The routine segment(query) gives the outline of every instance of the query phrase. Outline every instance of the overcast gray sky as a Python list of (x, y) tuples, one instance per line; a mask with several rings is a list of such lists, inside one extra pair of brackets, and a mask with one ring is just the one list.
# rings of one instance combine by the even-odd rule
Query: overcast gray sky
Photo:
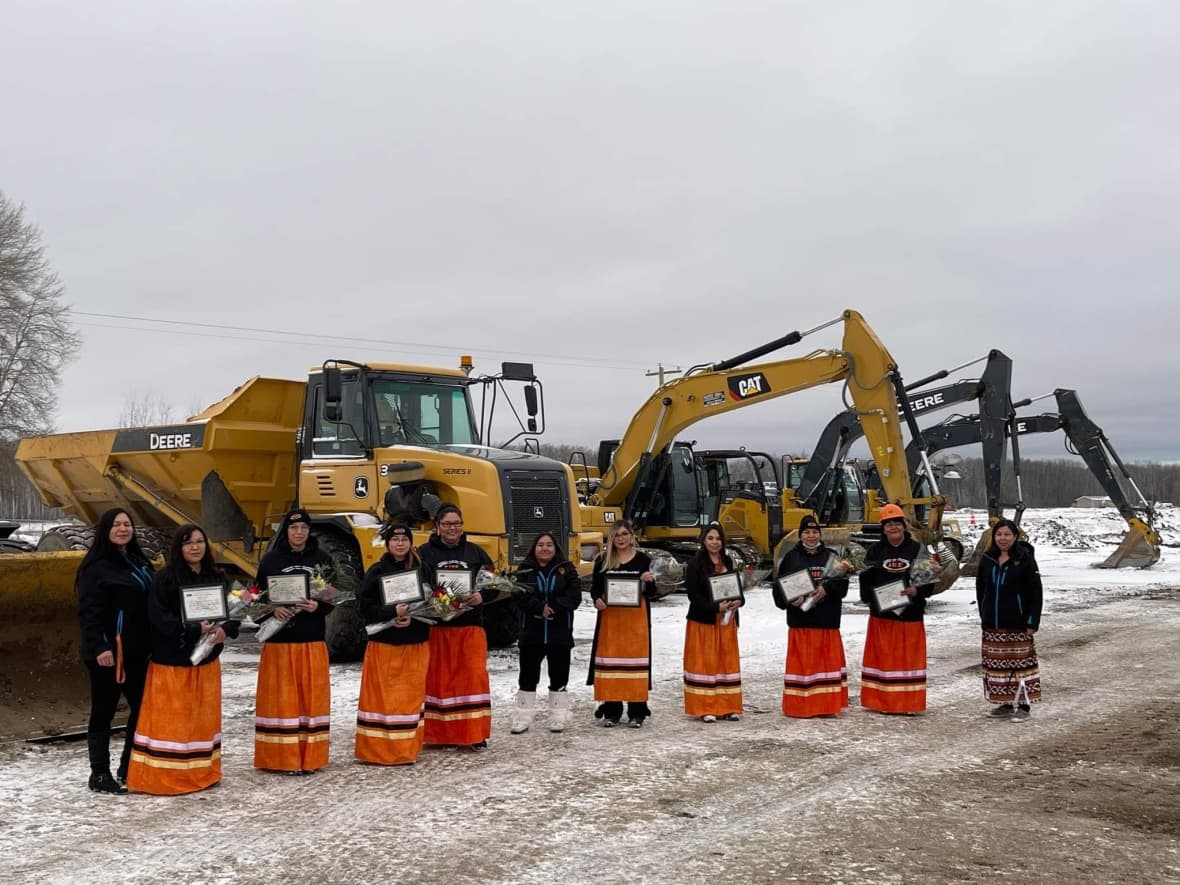
[[(714, 361), (856, 308), (870, 321), (911, 380), (1000, 348), (1013, 357), (1016, 397), (1072, 386), (1126, 460), (1180, 458), (1180, 360), (1177, 356), (1180, 22), (1180, 3), (949, 3), (551, 2), (155, 3), (7, 0), (0, 35), (3, 75), (0, 186), (41, 228), (86, 342), (60, 387), (62, 430), (114, 425), (130, 389), (156, 391), (182, 411), (217, 400), (253, 374), (296, 378), (327, 357), (450, 365), (471, 352), (480, 370), (531, 357), (545, 384), (549, 442), (589, 442), (618, 434), (655, 385), (644, 371)], [(686, 435), (709, 445), (807, 451), (841, 399), (834, 384), (699, 424)], [(211, 324), (223, 330), (99, 318), (95, 313)], [(1025, 442), (1031, 455), (1063, 454), (1059, 437)], [(839, 344), (831, 330), (797, 351)], [(279, 343), (256, 328), (306, 333)]]

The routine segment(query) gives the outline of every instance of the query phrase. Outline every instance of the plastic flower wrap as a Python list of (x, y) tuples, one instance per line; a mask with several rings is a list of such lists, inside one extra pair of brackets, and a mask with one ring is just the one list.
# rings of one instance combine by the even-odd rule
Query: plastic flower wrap
[(938, 553), (926, 553), (915, 560), (910, 569), (910, 584), (916, 587), (937, 582), (945, 567), (940, 558)]
[(774, 564), (768, 560), (759, 560), (752, 562), (748, 562), (746, 556), (740, 551), (732, 546), (726, 550), (733, 562), (735, 571), (742, 575), (743, 587), (748, 589), (755, 587), (767, 578), (774, 571)]
[(678, 561), (668, 553), (659, 553), (652, 558), (650, 570), (655, 580), (659, 594), (663, 596), (673, 592), (684, 584), (684, 564)]

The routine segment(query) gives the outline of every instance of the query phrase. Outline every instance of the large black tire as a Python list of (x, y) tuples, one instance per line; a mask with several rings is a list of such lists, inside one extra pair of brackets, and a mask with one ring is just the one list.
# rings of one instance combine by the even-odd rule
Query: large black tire
[(146, 526), (136, 526), (136, 537), (142, 551), (149, 561), (155, 562), (166, 558), (173, 535), (172, 530)]
[[(358, 661), (363, 658), (367, 635), (354, 598), (337, 605), (326, 621), (326, 641), (330, 661), (337, 663)], [(318, 530), (314, 532), (321, 549), (334, 559), (336, 570), (334, 583), (340, 595), (355, 597), (360, 588), (360, 582), (363, 575), (361, 557), (355, 540), (332, 530)]]
[(504, 600), (482, 607), (483, 623), (489, 649), (504, 649), (513, 647), (519, 640), (523, 627), (515, 603), (511, 600)]
[(92, 544), (94, 536), (94, 530), (93, 526), (73, 525), (55, 526), (43, 533), (36, 546), (38, 552), (58, 552), (80, 550), (88, 550)]

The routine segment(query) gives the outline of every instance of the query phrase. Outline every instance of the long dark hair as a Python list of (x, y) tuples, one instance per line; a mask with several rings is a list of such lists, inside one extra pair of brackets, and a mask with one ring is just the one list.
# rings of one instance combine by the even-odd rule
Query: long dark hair
[[(1000, 555), (1000, 551), (994, 539), (996, 530), (1002, 527), (1008, 528), (1014, 534), (1016, 543), (1020, 541), (1020, 531), (1019, 527), (1013, 520), (1006, 518), (1001, 518), (990, 528), (991, 534), (990, 543), (987, 552), (988, 556), (997, 557)], [(1016, 557), (1016, 548), (1014, 543), (1012, 550), (1011, 556)]]
[(121, 515), (125, 515), (132, 522), (133, 534), (124, 551), (128, 559), (138, 565), (148, 565), (148, 560), (138, 542), (134, 519), (129, 512), (122, 508), (116, 507), (103, 512), (95, 526), (93, 542), (78, 569), (78, 575), (95, 562), (102, 560), (111, 560), (118, 561), (121, 555), (118, 547), (111, 542), (109, 536), (116, 518)]
[(539, 563), (536, 557), (536, 550), (539, 540), (547, 537), (551, 539), (554, 545), (555, 551), (554, 556), (551, 562), (556, 563), (564, 562), (566, 558), (561, 546), (556, 536), (550, 532), (542, 532), (535, 538), (526, 555), (525, 560)]
[(221, 575), (224, 571), (215, 563), (207, 532), (197, 524), (190, 523), (180, 526), (172, 538), (164, 570), (177, 586), (194, 573), (183, 557), (183, 547), (192, 537), (195, 532), (200, 532), (206, 541), (205, 549), (200, 564), (200, 571)]
[(719, 523), (714, 522), (706, 526), (699, 535), (699, 546), (691, 561), (695, 562), (707, 572), (711, 571), (713, 567), (710, 555), (705, 546), (705, 540), (708, 533), (714, 531), (718, 533), (722, 543), (721, 557), (723, 564), (727, 559), (725, 551), (726, 537), (724, 531)]

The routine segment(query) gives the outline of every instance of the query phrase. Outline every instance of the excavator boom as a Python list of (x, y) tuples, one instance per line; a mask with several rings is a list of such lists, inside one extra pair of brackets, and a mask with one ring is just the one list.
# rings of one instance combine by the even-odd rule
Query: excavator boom
[[(643, 515), (649, 508), (653, 484), (643, 482), (655, 456), (670, 446), (677, 435), (699, 420), (808, 388), (838, 381), (845, 381), (889, 500), (899, 503), (913, 522), (915, 503), (934, 503), (941, 513), (941, 499), (914, 499), (905, 458), (897, 402), (904, 391), (895, 361), (858, 312), (847, 310), (839, 318), (804, 332), (794, 332), (731, 359), (696, 367), (681, 377), (665, 383), (637, 410), (603, 474), (592, 503), (609, 507), (622, 507), (627, 516)], [(748, 361), (802, 340), (806, 336), (841, 321), (844, 325), (841, 349), (816, 351), (804, 357), (747, 365)]]

